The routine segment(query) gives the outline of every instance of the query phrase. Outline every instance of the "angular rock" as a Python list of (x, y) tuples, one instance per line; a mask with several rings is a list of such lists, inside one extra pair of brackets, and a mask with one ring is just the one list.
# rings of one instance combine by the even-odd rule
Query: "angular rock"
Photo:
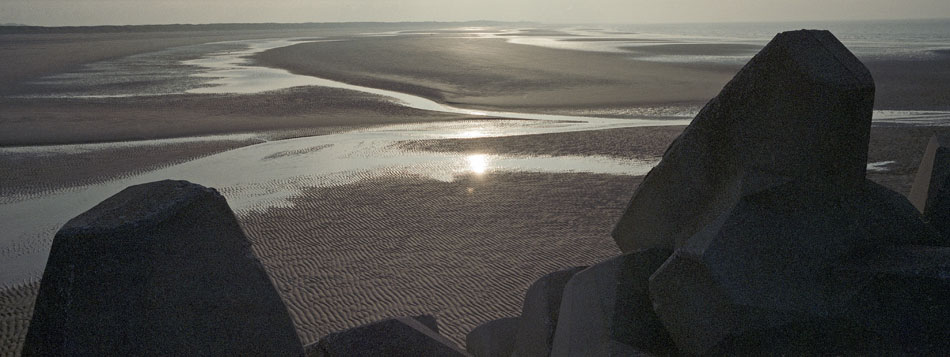
[(947, 241), (938, 232), (925, 222), (924, 217), (914, 207), (906, 197), (872, 181), (868, 180), (864, 189), (856, 195), (852, 196), (847, 208), (853, 211), (860, 227), (869, 234), (869, 241), (877, 242), (886, 245), (947, 245)]
[(68, 222), (54, 237), (23, 351), (23, 355), (211, 355), (299, 355), (302, 350), (295, 328), (281, 299), (264, 269), (251, 250), (250, 245), (225, 199), (216, 190), (183, 181), (161, 181), (129, 187)]
[(520, 324), (520, 318), (515, 317), (513, 318), (506, 318), (490, 321), (475, 328), (466, 337), (466, 350), (477, 357), (508, 357), (513, 354), (518, 327)]
[(925, 220), (940, 232), (942, 239), (938, 244), (945, 246), (950, 246), (950, 137), (935, 136), (930, 141), (922, 159), (909, 197), (914, 206), (924, 215)]
[(418, 318), (404, 317), (397, 317), (329, 334), (313, 345), (307, 347), (307, 356), (326, 356), (330, 357), (349, 356), (465, 356), (469, 355), (456, 345), (421, 322)]
[(551, 356), (599, 355), (627, 355), (619, 350), (623, 348), (663, 355), (675, 353), (672, 341), (654, 312), (649, 296), (648, 279), (671, 254), (670, 250), (656, 248), (628, 253), (597, 264), (574, 275), (565, 287)]
[(889, 345), (900, 347), (900, 354), (915, 355), (946, 355), (950, 348), (950, 247), (902, 246), (881, 249), (836, 266), (834, 271), (838, 281), (836, 290), (838, 301), (836, 310), (840, 316), (882, 336)]
[[(681, 352), (703, 355), (728, 340), (756, 331), (777, 331), (798, 324), (821, 321), (831, 315), (836, 308), (832, 299), (833, 292), (841, 289), (830, 273), (835, 263), (887, 245), (904, 244), (927, 239), (931, 233), (920, 219), (886, 220), (898, 212), (909, 210), (907, 201), (887, 202), (881, 198), (894, 197), (889, 190), (870, 182), (855, 193), (840, 192), (837, 185), (818, 186), (793, 182), (741, 198), (737, 205), (693, 237), (650, 277), (650, 291), (655, 310)], [(880, 228), (895, 223), (904, 225)]]
[(437, 334), (441, 332), (438, 327), (437, 319), (431, 315), (419, 315), (417, 316), (412, 316), (412, 318), (419, 322)]
[(760, 330), (748, 330), (741, 334), (732, 336), (713, 348), (707, 355), (722, 356), (864, 356), (886, 356), (901, 355), (900, 350), (895, 348), (879, 335), (851, 321), (829, 318), (820, 318), (812, 321), (797, 321), (785, 324), (778, 327)]
[(734, 205), (742, 195), (790, 181), (832, 183), (846, 190), (862, 186), (865, 176), (871, 117), (875, 87), (869, 71), (829, 31), (801, 30), (780, 33), (753, 58), (740, 71), (700, 112), (689, 126), (668, 148), (661, 162), (645, 177), (636, 190), (627, 209), (612, 232), (615, 241), (623, 252), (656, 247), (671, 249), (683, 246), (689, 238)]
[(520, 357), (541, 356), (548, 356), (551, 351), (555, 330), (557, 325), (563, 290), (568, 281), (572, 276), (587, 267), (575, 267), (548, 274), (537, 280), (529, 287), (525, 297), (516, 340), (515, 355)]

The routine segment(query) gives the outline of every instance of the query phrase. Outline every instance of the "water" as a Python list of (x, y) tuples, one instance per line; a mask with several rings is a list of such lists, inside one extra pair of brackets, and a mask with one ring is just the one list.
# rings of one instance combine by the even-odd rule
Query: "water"
[[(950, 20), (902, 20), (898, 21), (870, 21), (738, 23), (676, 24), (603, 25), (569, 28), (565, 31), (573, 36), (551, 37), (513, 37), (508, 42), (554, 48), (604, 52), (629, 53), (638, 59), (663, 62), (692, 63), (702, 62), (738, 65), (746, 62), (777, 33), (797, 29), (828, 29), (862, 60), (921, 60), (950, 55)], [(684, 44), (729, 44), (738, 45), (730, 54), (700, 54), (650, 55), (649, 50), (654, 46)]]
[[(246, 57), (263, 50), (298, 43), (297, 38), (225, 42), (183, 47), (91, 64), (78, 71), (44, 78), (28, 86), (22, 95), (76, 98), (91, 97), (122, 97), (216, 93), (255, 93), (306, 85), (334, 87), (374, 94), (403, 105), (424, 110), (530, 120), (493, 120), (438, 123), (404, 124), (353, 131), (340, 134), (273, 141), (252, 145), (139, 175), (72, 190), (27, 197), (12, 197), (0, 204), (0, 222), (5, 228), (0, 234), (0, 286), (37, 279), (42, 271), (53, 235), (66, 221), (127, 186), (166, 178), (183, 179), (220, 189), (239, 215), (275, 207), (285, 207), (306, 188), (341, 185), (377, 177), (421, 177), (450, 182), (460, 175), (483, 175), (501, 171), (562, 172), (587, 172), (626, 175), (644, 175), (659, 159), (635, 160), (596, 156), (554, 156), (467, 154), (409, 151), (400, 149), (399, 142), (428, 139), (465, 138), (552, 133), (652, 125), (679, 125), (688, 123), (695, 112), (664, 108), (655, 110), (663, 115), (628, 118), (479, 111), (452, 107), (412, 95), (293, 74), (283, 70), (255, 66)], [(763, 26), (750, 33), (743, 27), (724, 26), (715, 31), (695, 32), (680, 27), (680, 33), (637, 35), (656, 41), (639, 42), (643, 45), (728, 40), (740, 44), (763, 42), (770, 30)], [(861, 39), (873, 35), (855, 30), (854, 36), (843, 33), (871, 53), (902, 56), (945, 47), (940, 34), (920, 35), (906, 47), (892, 42), (903, 37)], [(257, 136), (244, 135), (101, 144), (65, 145), (46, 147), (0, 148), (0, 154), (85, 152), (125, 146), (145, 146), (185, 140), (247, 140)], [(950, 113), (931, 111), (875, 111), (877, 124), (950, 123)], [(565, 41), (560, 37), (509, 36), (511, 42), (527, 44), (540, 37), (544, 43), (584, 50), (604, 50), (625, 41)], [(589, 30), (571, 30), (587, 38), (627, 38), (631, 35)], [(662, 27), (620, 27), (629, 30), (662, 32)], [(888, 162), (870, 163), (870, 170), (887, 170)], [(487, 33), (480, 36), (493, 37), (498, 33)]]

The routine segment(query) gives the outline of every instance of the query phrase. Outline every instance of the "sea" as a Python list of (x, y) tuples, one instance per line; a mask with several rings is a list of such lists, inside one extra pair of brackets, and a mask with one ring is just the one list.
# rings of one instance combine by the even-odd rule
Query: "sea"
[(927, 19), (921, 20), (834, 21), (814, 22), (722, 23), (654, 24), (601, 25), (606, 28), (621, 32), (627, 32), (695, 42), (765, 44), (779, 32), (800, 29), (822, 29), (831, 31), (834, 35), (862, 60), (893, 59), (925, 59), (937, 56), (950, 56), (950, 19)]

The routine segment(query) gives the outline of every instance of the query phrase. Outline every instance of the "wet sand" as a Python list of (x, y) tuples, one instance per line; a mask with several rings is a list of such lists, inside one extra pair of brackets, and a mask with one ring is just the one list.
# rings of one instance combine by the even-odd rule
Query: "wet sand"
[(256, 56), (257, 60), (266, 65), (287, 69), (295, 73), (318, 76), (349, 83), (410, 93), (461, 107), (555, 112), (559, 109), (576, 109), (625, 106), (650, 106), (674, 103), (696, 104), (712, 98), (738, 69), (635, 61), (617, 54), (569, 51), (506, 43), (503, 39), (468, 38), (462, 37), (401, 36), (392, 38), (363, 38), (337, 42), (307, 43), (266, 51)]
[(117, 146), (99, 150), (58, 152), (53, 149), (0, 154), (0, 167), (4, 168), (0, 173), (0, 203), (5, 203), (25, 197), (67, 189), (75, 189), (119, 178), (131, 176), (260, 142), (257, 138), (245, 140), (213, 140), (188, 143), (158, 143), (151, 145), (127, 147)]
[(22, 33), (16, 28), (6, 28), (0, 32), (0, 62), (5, 65), (0, 67), (0, 94), (15, 93), (19, 83), (42, 76), (75, 69), (82, 64), (164, 49), (172, 47), (222, 41), (271, 38), (349, 36), (357, 34), (386, 32), (424, 28), (439, 29), (445, 25), (420, 23), (329, 23), (323, 24), (273, 25), (269, 24), (223, 26), (228, 29), (213, 29), (214, 25), (202, 30), (195, 26), (168, 25), (154, 30), (143, 30), (141, 26), (128, 29), (92, 28), (63, 29), (48, 28), (46, 33)]
[(0, 98), (0, 146), (39, 145), (155, 139), (207, 135), (268, 132), (285, 133), (294, 131), (309, 132), (319, 128), (344, 127), (462, 119), (463, 115), (430, 112), (403, 107), (377, 96), (339, 89), (316, 87), (298, 87), (285, 90), (257, 94), (183, 95), (147, 97), (86, 99)]
[(461, 139), (425, 140), (403, 142), (398, 144), (401, 149), (474, 154), (537, 155), (567, 156), (572, 155), (590, 156), (599, 155), (627, 159), (651, 160), (662, 156), (667, 147), (681, 133), (685, 126), (630, 128), (565, 133)]
[[(633, 47), (630, 53), (602, 53), (564, 50), (506, 43), (503, 39), (436, 36), (402, 36), (390, 38), (362, 38), (336, 42), (306, 43), (267, 51), (254, 57), (262, 64), (287, 69), (294, 73), (318, 76), (348, 83), (410, 93), (457, 106), (498, 110), (522, 110), (558, 113), (567, 110), (578, 110), (608, 107), (644, 107), (673, 104), (687, 106), (700, 106), (717, 94), (724, 84), (740, 69), (741, 65), (706, 63), (664, 63), (636, 59), (645, 56), (680, 55), (753, 55), (756, 46), (729, 44), (676, 44)], [(950, 54), (924, 60), (864, 60), (876, 82), (876, 109), (950, 110)]]
[(467, 176), (449, 183), (409, 178), (372, 180), (344, 187), (311, 190), (297, 200), (295, 208), (271, 210), (265, 214), (249, 216), (242, 221), (256, 249), (285, 299), (304, 343), (316, 341), (326, 333), (388, 317), (428, 313), (438, 317), (442, 334), (463, 345), (465, 334), (479, 324), (495, 318), (518, 315), (525, 290), (532, 281), (549, 272), (566, 267), (591, 264), (620, 252), (609, 235), (638, 179), (611, 175), (510, 173)]

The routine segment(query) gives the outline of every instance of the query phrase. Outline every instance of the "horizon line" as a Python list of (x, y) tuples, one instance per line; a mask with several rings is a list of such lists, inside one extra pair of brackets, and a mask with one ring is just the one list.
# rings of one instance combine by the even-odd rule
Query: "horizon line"
[(298, 22), (275, 22), (271, 21), (257, 22), (220, 22), (198, 23), (156, 23), (134, 24), (107, 24), (85, 25), (37, 25), (18, 23), (0, 23), (0, 27), (41, 28), (51, 29), (64, 28), (128, 27), (188, 26), (255, 25), (284, 25), (291, 26), (314, 25), (376, 24), (392, 25), (403, 24), (454, 24), (477, 23), (518, 24), (569, 25), (589, 25), (593, 24), (612, 25), (646, 25), (729, 24), (733, 23), (737, 24), (815, 22), (867, 22), (888, 21), (892, 22), (907, 21), (950, 21), (950, 17), (911, 17), (907, 18), (880, 18), (858, 19), (812, 19), (765, 21), (674, 21), (666, 22), (662, 21), (656, 22), (549, 22), (526, 20), (458, 20), (454, 21), (436, 20), (401, 21), (320, 21)]

